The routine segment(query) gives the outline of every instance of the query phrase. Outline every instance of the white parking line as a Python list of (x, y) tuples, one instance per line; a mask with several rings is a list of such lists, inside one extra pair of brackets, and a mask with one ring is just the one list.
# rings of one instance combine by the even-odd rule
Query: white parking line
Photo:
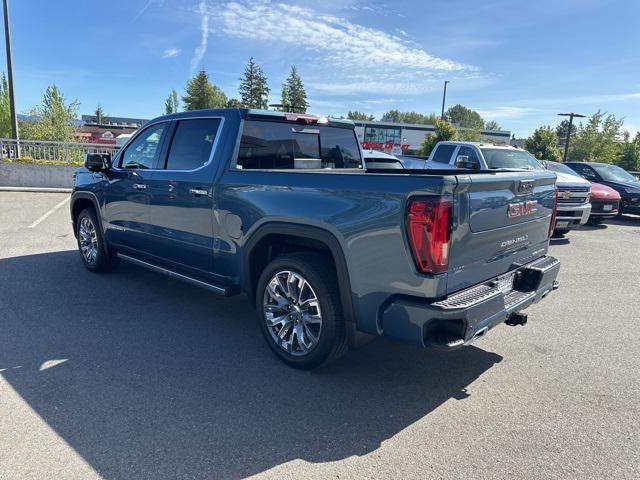
[(69, 196), (62, 201), (44, 214), (30, 225), (26, 228), (32, 229), (39, 225), (41, 223), (45, 220), (56, 211), (64, 205), (70, 200)]

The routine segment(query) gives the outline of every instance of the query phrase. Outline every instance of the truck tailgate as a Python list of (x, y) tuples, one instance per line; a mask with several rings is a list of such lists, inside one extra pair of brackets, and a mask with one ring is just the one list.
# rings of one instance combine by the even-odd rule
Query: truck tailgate
[(459, 176), (454, 198), (454, 220), (452, 228), (447, 294), (484, 281), (509, 271), (544, 255), (548, 247), (549, 227), (555, 200), (555, 174), (543, 171), (528, 172), (505, 172)]

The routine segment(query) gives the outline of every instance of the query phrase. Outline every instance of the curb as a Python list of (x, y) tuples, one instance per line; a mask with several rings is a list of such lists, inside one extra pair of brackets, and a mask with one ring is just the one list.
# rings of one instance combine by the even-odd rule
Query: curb
[(4, 191), (9, 192), (28, 192), (51, 193), (69, 193), (73, 192), (71, 188), (58, 188), (36, 187), (12, 187), (0, 186), (0, 192)]

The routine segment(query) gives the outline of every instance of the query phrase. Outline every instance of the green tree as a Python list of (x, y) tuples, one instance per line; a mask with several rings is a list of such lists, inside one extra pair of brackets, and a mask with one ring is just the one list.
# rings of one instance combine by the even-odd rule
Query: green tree
[(9, 91), (7, 79), (3, 72), (0, 78), (0, 138), (10, 138), (12, 134), (11, 123), (11, 118), (9, 96)]
[(498, 131), (500, 130), (500, 126), (499, 125), (496, 121), (492, 120), (487, 122), (486, 121), (484, 128), (485, 130), (494, 131)]
[(289, 112), (291, 108), (291, 104), (289, 96), (289, 92), (287, 84), (282, 85), (280, 104), (278, 108), (279, 111), (285, 112)]
[(435, 130), (434, 134), (426, 134), (422, 143), (422, 147), (421, 151), (422, 155), (429, 155), (437, 143), (441, 141), (455, 140), (457, 136), (456, 128), (450, 123), (444, 120), (438, 119), (435, 123)]
[(98, 104), (94, 113), (95, 118), (96, 116), (96, 121), (98, 124), (102, 124), (108, 120), (107, 116), (104, 111), (103, 107), (99, 104)]
[(306, 90), (299, 74), (295, 66), (292, 66), (290, 74), (285, 83), (286, 88), (289, 100), (290, 110), (296, 113), (305, 113), (309, 105), (307, 101)]
[(616, 161), (617, 165), (629, 171), (638, 171), (640, 168), (640, 132), (636, 135), (635, 139), (631, 141), (629, 132), (625, 132), (623, 136), (623, 142), (620, 146), (619, 155)]
[[(560, 146), (560, 144), (564, 145), (567, 137), (567, 131), (569, 127), (569, 120), (563, 120), (556, 126), (555, 130)], [(571, 123), (571, 135), (574, 136), (576, 132), (576, 125)]]
[(461, 141), (476, 142), (481, 141), (481, 132), (479, 129), (467, 128), (458, 128), (457, 130), (456, 139)]
[(77, 109), (80, 103), (76, 100), (68, 102), (64, 95), (56, 85), (52, 84), (46, 90), (43, 99), (42, 105), (32, 110), (30, 115), (39, 119), (37, 122), (22, 122), (21, 135), (24, 139), (62, 141), (67, 141), (72, 140), (73, 134), (76, 130), (76, 126), (74, 122), (77, 118)]
[(581, 123), (577, 128), (575, 137), (571, 139), (568, 156), (571, 161), (594, 161), (614, 164), (619, 155), (621, 134), (623, 124), (623, 120), (616, 118), (614, 115), (598, 111), (590, 116), (585, 124)]
[(542, 126), (535, 130), (533, 134), (525, 140), (525, 149), (537, 158), (543, 160), (551, 160), (556, 161), (560, 159), (561, 155), (560, 151), (557, 147), (557, 136), (556, 131), (549, 126)]
[(266, 109), (268, 106), (268, 95), (270, 90), (267, 84), (267, 79), (262, 70), (255, 62), (252, 56), (248, 62), (243, 75), (239, 88), (240, 100), (243, 106), (249, 108)]
[(370, 121), (374, 120), (374, 116), (358, 111), (349, 111), (347, 115), (347, 119), (365, 121)]
[(425, 115), (414, 111), (404, 112), (395, 109), (385, 112), (381, 118), (382, 121), (397, 123), (403, 123), (422, 124), (435, 125), (438, 118), (436, 114)]
[(446, 111), (445, 118), (450, 122), (464, 128), (469, 128), (477, 130), (483, 129), (485, 125), (484, 119), (480, 115), (479, 113), (460, 104), (457, 104)]
[(227, 101), (226, 108), (242, 108), (242, 104), (239, 100), (235, 98), (232, 98)]
[(165, 101), (165, 114), (170, 114), (179, 112), (179, 104), (178, 95), (175, 89), (172, 89), (170, 93)]
[(202, 70), (187, 82), (185, 95), (181, 98), (187, 111), (211, 108), (224, 108), (227, 103), (227, 97), (223, 91), (218, 87), (210, 83), (208, 75), (205, 70)]

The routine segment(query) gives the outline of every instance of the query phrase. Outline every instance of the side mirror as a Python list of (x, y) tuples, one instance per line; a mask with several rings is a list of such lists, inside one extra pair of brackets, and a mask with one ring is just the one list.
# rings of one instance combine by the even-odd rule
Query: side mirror
[(109, 170), (111, 167), (111, 155), (108, 154), (90, 153), (86, 155), (85, 166), (89, 171), (96, 172)]
[(467, 169), (479, 169), (480, 167), (478, 160), (469, 160), (470, 157), (466, 155), (457, 155), (455, 163), (456, 168)]

